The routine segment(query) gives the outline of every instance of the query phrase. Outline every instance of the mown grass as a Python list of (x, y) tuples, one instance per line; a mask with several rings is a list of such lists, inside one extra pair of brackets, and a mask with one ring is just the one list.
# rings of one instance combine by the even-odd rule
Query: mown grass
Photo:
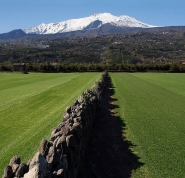
[(37, 150), (40, 142), (42, 138), (49, 139), (50, 134), (52, 129), (60, 123), (66, 107), (73, 103), (87, 88), (91, 88), (101, 75), (100, 73), (76, 73), (54, 74), (31, 73), (26, 75), (15, 73), (0, 73), (0, 174), (1, 176), (5, 167), (8, 164), (10, 159), (15, 155), (20, 156), (23, 162), (27, 162), (34, 154)]
[(120, 116), (126, 125), (126, 131), (123, 132), (129, 140), (135, 145), (132, 149), (140, 158), (140, 162), (145, 163), (142, 167), (133, 172), (133, 177), (150, 178), (162, 177), (169, 178), (180, 178), (185, 177), (185, 103), (185, 74), (172, 74), (150, 73), (111, 73), (111, 76), (115, 91), (114, 97), (118, 99), (115, 103), (120, 106), (116, 110), (116, 114)]

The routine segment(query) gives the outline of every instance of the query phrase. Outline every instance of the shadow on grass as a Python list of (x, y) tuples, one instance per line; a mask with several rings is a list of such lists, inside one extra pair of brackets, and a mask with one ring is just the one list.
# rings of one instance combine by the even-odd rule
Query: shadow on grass
[(144, 165), (144, 163), (139, 162), (139, 157), (133, 153), (131, 148), (136, 147), (129, 141), (127, 141), (123, 134), (126, 130), (126, 125), (123, 118), (118, 117), (114, 112), (114, 108), (119, 108), (119, 106), (113, 103), (119, 99), (111, 97), (115, 94), (115, 89), (112, 83), (110, 78), (108, 77), (103, 98), (100, 104), (100, 109), (94, 122), (91, 132), (84, 162), (80, 173), (79, 178), (92, 178), (96, 177), (101, 178), (108, 177), (123, 178), (127, 178), (131, 177), (131, 173), (135, 170)]
[[(132, 172), (137, 169), (144, 165), (145, 164), (139, 161), (140, 157), (133, 152), (132, 149), (138, 145), (134, 145), (131, 141), (129, 141), (125, 138), (124, 133), (126, 133), (127, 129), (126, 125), (124, 121), (124, 118), (122, 118), (119, 116), (117, 116), (114, 110), (117, 108), (119, 108), (119, 106), (114, 103), (118, 100), (117, 98), (113, 98), (113, 96), (115, 93), (115, 87), (114, 87), (110, 78), (109, 76), (107, 83), (107, 96), (108, 98), (107, 103), (109, 112), (109, 116), (110, 116), (113, 122), (112, 121), (112, 126), (114, 125), (115, 129), (116, 127), (115, 133), (116, 131), (118, 135), (117, 140), (118, 138), (119, 142), (113, 142), (118, 145), (120, 143), (119, 148), (122, 148), (118, 151), (122, 152), (122, 158), (125, 157), (125, 162), (127, 166), (124, 168), (128, 169), (124, 171), (124, 174), (122, 174), (122, 177), (126, 177), (124, 178), (130, 177)], [(125, 165), (123, 160), (123, 165)]]

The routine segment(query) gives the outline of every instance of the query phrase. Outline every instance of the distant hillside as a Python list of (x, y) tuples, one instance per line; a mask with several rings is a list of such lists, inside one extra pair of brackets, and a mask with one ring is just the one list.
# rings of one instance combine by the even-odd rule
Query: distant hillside
[(0, 40), (7, 40), (26, 39), (32, 39), (30, 38), (42, 40), (43, 39), (52, 39), (69, 38), (73, 38), (83, 36), (105, 35), (110, 34), (123, 33), (150, 32), (158, 32), (177, 31), (185, 31), (185, 26), (179, 26), (161, 27), (148, 28), (144, 28), (134, 27), (136, 28), (130, 27), (126, 27), (112, 26), (114, 25), (107, 23), (109, 24), (102, 25), (101, 27), (94, 29), (88, 30), (90, 29), (81, 30), (70, 32), (63, 33), (49, 34), (27, 34), (22, 30), (20, 29), (11, 31), (11, 32), (0, 34)]
[[(140, 30), (140, 28), (132, 29), (128, 32), (123, 32), (118, 28), (112, 28), (113, 32), (117, 31), (118, 33), (111, 34), (110, 27), (101, 30), (102, 26), (100, 29), (91, 31), (91, 35), (88, 31), (79, 31), (67, 33), (48, 35), (26, 35), (22, 38), (17, 39), (13, 41), (2, 41), (0, 44), (0, 63), (28, 63), (41, 65), (50, 64), (56, 65), (76, 63), (97, 64), (153, 64), (167, 64), (175, 62), (184, 64), (185, 58), (185, 52), (184, 48), (185, 44), (185, 27), (160, 27)], [(106, 30), (107, 34), (101, 32)]]
[(7, 33), (0, 34), (0, 39), (3, 40), (7, 40), (18, 39), (26, 36), (27, 35), (23, 30), (19, 29), (15, 30), (14, 30)]

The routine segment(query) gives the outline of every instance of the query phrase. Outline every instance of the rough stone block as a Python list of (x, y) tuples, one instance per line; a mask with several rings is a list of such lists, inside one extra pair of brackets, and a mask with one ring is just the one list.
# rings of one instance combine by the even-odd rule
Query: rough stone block
[(21, 163), (18, 169), (15, 174), (16, 177), (20, 178), (24, 176), (24, 173), (25, 175), (28, 171), (29, 170), (28, 165), (24, 164), (26, 163)]
[(66, 140), (65, 136), (60, 136), (62, 137), (59, 137), (58, 141), (57, 139), (56, 147), (60, 149), (64, 149), (66, 146)]
[(66, 141), (67, 145), (69, 148), (73, 148), (75, 145), (75, 137), (72, 135), (70, 135), (66, 137)]
[(60, 161), (62, 157), (62, 150), (61, 149), (57, 149), (57, 148), (53, 146), (51, 147), (50, 148), (48, 152), (48, 154), (46, 158), (46, 159), (48, 163), (53, 165), (54, 166), (58, 164), (59, 164)]
[(12, 166), (14, 164), (20, 164), (21, 160), (20, 161), (20, 157), (18, 157), (17, 155), (13, 157), (10, 161), (9, 165)]
[(71, 106), (68, 106), (66, 109), (67, 114), (68, 113), (71, 113)]
[(13, 178), (13, 174), (12, 167), (11, 166), (7, 166), (4, 170), (4, 174), (3, 174), (2, 178)]
[(29, 173), (28, 171), (27, 176), (26, 178), (28, 178), (28, 177), (31, 178), (29, 176), (29, 174), (32, 178), (32, 175), (37, 176), (35, 177), (39, 176), (45, 178), (43, 177), (47, 177), (48, 171), (48, 164), (46, 160), (43, 155), (41, 155), (38, 151), (32, 159), (29, 166)]
[(39, 153), (45, 157), (46, 157), (46, 156), (51, 145), (51, 143), (44, 139), (43, 138), (39, 146)]
[(14, 173), (18, 170), (19, 166), (19, 164), (14, 164), (10, 167), (12, 167), (13, 174)]

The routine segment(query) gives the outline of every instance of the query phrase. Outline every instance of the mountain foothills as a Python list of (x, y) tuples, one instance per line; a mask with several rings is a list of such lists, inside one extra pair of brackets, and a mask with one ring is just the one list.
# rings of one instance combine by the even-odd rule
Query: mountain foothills
[[(30, 37), (25, 39), (0, 42), (0, 64), (1, 70), (12, 70), (12, 63), (26, 63), (28, 71), (64, 71), (67, 65), (69, 70), (78, 70), (75, 68), (78, 63), (82, 68), (79, 70), (87, 70), (83, 67), (88, 67), (91, 70), (98, 70), (111, 69), (120, 70), (125, 69), (133, 70), (132, 65), (134, 65), (134, 69), (140, 65), (151, 66), (158, 68), (162, 66), (166, 68), (165, 70), (171, 70), (169, 65), (174, 64), (181, 65), (185, 70), (184, 60), (185, 62), (185, 28), (181, 28), (171, 30), (167, 29), (162, 31), (122, 33), (90, 36), (72, 37), (69, 38), (65, 37), (53, 37), (47, 36), (40, 38)], [(101, 68), (102, 64), (106, 68)]]

